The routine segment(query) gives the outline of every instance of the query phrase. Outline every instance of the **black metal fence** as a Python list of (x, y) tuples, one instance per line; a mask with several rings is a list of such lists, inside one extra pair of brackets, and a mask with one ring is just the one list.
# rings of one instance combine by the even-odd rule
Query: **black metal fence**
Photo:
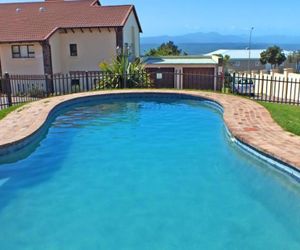
[(7, 107), (52, 96), (66, 95), (67, 94), (100, 90), (122, 88), (169, 88), (210, 90), (221, 91), (223, 82), (222, 76), (193, 74), (184, 74), (180, 72), (145, 72), (123, 75), (97, 71), (88, 72), (71, 72), (68, 74), (42, 75), (12, 75), (6, 74), (0, 78), (0, 110)]
[(232, 93), (239, 95), (247, 96), (256, 100), (262, 101), (300, 105), (300, 74), (298, 78), (276, 77), (277, 76), (269, 75), (231, 74), (233, 75), (228, 76), (227, 81), (223, 84), (228, 87)]
[(28, 102), (52, 96), (57, 96), (75, 93), (106, 89), (118, 88), (122, 88), (126, 87), (126, 78), (127, 80), (127, 87), (140, 87), (149, 86), (146, 83), (150, 82), (149, 76), (146, 73), (126, 75), (126, 77), (121, 75), (95, 71), (91, 71), (89, 72), (72, 72), (68, 74), (42, 75), (12, 75), (6, 74), (0, 78), (0, 109), (6, 108), (10, 106)]
[(89, 72), (71, 72), (67, 74), (43, 75), (10, 75), (0, 76), (0, 109), (6, 108), (10, 106), (27, 102), (37, 100), (51, 96), (56, 96), (74, 93), (107, 89), (124, 88), (166, 88), (206, 90), (230, 93), (246, 96), (253, 99), (264, 101), (286, 103), (300, 105), (300, 81), (295, 79), (290, 79), (271, 77), (256, 77), (248, 75), (230, 74), (232, 75), (218, 75), (202, 74), (182, 73), (181, 71), (169, 72), (162, 72), (161, 71), (136, 73), (123, 75), (97, 71)]

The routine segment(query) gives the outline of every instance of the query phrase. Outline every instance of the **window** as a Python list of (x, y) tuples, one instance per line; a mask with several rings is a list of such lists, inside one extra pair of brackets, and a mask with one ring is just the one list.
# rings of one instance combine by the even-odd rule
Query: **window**
[(12, 57), (15, 58), (34, 58), (35, 56), (34, 46), (32, 45), (12, 45)]
[(231, 64), (233, 64), (233, 66), (238, 67), (240, 67), (240, 61), (235, 61)]
[(77, 54), (77, 44), (70, 44), (70, 56), (77, 56), (78, 52)]
[(156, 75), (156, 79), (159, 80), (163, 79), (163, 77), (162, 73), (157, 73)]

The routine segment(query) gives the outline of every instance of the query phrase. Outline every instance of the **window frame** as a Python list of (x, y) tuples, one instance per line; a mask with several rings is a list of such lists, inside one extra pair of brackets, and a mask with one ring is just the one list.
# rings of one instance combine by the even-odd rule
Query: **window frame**
[[(35, 58), (35, 56), (34, 45), (32, 44), (20, 45), (14, 44), (16, 45), (11, 45), (12, 58), (15, 59), (31, 58)], [(26, 47), (26, 52), (27, 52), (25, 56), (22, 56), (21, 49), (21, 47)], [(14, 48), (17, 48), (17, 52), (14, 52)], [(33, 50), (30, 50), (30, 48), (33, 48)]]
[[(70, 56), (73, 57), (77, 57), (78, 55), (78, 47), (76, 43), (71, 43), (73, 44), (69, 44), (69, 48)], [(74, 51), (72, 50), (75, 49)]]

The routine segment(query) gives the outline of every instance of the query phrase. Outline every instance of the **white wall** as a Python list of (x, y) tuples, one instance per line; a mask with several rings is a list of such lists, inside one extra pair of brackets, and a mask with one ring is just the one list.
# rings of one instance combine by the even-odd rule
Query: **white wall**
[(35, 57), (36, 58), (12, 58), (12, 50), (11, 46), (14, 45), (27, 45), (24, 43), (25, 44), (21, 44), (15, 43), (17, 44), (0, 44), (0, 56), (2, 71), (3, 74), (7, 72), (10, 74), (19, 75), (23, 75), (27, 74), (36, 75), (44, 74), (43, 54), (41, 45), (38, 43), (30, 43), (30, 45), (34, 45)]
[(133, 12), (132, 11), (124, 27), (123, 31), (124, 41), (124, 46), (126, 42), (127, 43), (133, 46), (133, 53), (134, 57), (139, 57), (140, 55), (140, 33), (138, 23)]
[(53, 34), (49, 41), (51, 48), (52, 66), (53, 70), (53, 74), (59, 73), (63, 73), (62, 66), (61, 47), (61, 40), (59, 32), (55, 32), (57, 33)]
[[(67, 73), (71, 71), (99, 71), (99, 64), (104, 61), (111, 62), (116, 56), (116, 34), (114, 29), (101, 29), (101, 33), (98, 29), (84, 29), (83, 32), (78, 29), (74, 29), (74, 33), (70, 30), (66, 33), (56, 32), (50, 39), (51, 51), (52, 55), (53, 73)], [(70, 44), (77, 44), (77, 48), (78, 56), (70, 56)]]

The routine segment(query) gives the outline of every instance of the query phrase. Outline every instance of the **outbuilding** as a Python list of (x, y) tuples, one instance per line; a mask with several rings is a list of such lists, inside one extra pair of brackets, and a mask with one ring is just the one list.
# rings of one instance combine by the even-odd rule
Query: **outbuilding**
[(219, 90), (221, 87), (220, 81), (223, 73), (222, 62), (220, 57), (216, 56), (169, 56), (165, 57), (147, 57), (143, 60), (146, 68), (156, 88), (166, 88), (189, 89), (212, 90)]

